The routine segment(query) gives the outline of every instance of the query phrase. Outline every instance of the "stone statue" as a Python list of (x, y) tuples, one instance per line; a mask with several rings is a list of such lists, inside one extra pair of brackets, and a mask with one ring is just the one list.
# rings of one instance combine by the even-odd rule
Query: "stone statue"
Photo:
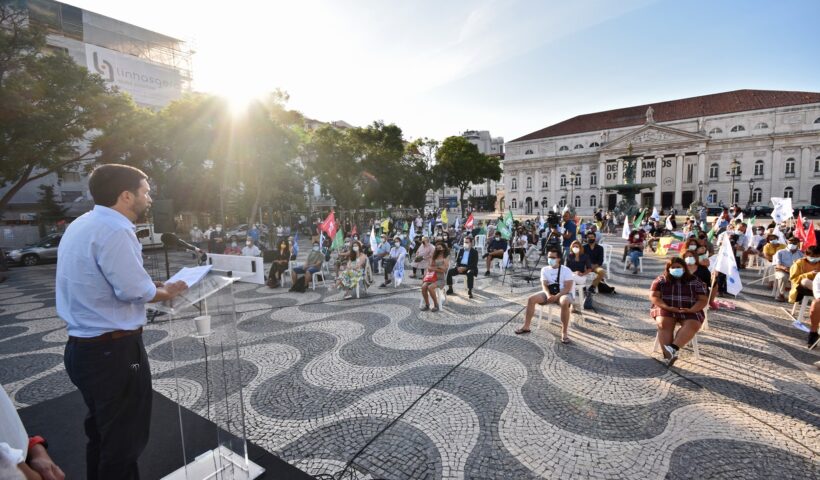
[(654, 110), (650, 104), (646, 112), (646, 123), (654, 123)]
[(625, 160), (624, 180), (626, 184), (633, 184), (635, 179), (636, 169), (636, 162), (633, 158), (632, 160)]
[(698, 120), (698, 132), (704, 132), (705, 130), (705, 122), (703, 117), (700, 117)]

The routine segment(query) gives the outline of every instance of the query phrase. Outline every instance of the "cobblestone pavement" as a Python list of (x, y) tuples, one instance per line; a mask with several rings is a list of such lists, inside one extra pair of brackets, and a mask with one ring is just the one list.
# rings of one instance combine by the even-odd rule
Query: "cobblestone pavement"
[[(536, 289), (519, 278), (478, 278), (474, 299), (467, 299), (463, 281), (456, 282), (457, 296), (449, 296), (442, 313), (419, 312), (419, 281), (411, 279), (396, 289), (371, 288), (365, 299), (343, 300), (341, 292), (323, 287), (301, 294), (241, 283), (236, 288), (241, 363), (248, 438), (312, 474), (336, 474), (344, 469), (355, 478), (417, 479), (422, 478), (637, 478), (820, 478), (820, 372), (812, 365), (820, 355), (805, 348), (805, 337), (759, 283), (745, 287), (735, 309), (709, 312), (710, 330), (700, 333), (700, 359), (689, 348), (671, 371), (652, 352), (655, 328), (648, 314), (648, 286), (661, 269), (661, 259), (648, 256), (643, 274), (625, 273), (617, 253), (610, 269), (617, 295), (595, 295), (595, 311), (573, 314), (570, 345), (558, 343), (559, 327), (555, 317), (525, 337), (512, 333), (522, 321), (525, 298)], [(66, 333), (54, 310), (53, 265), (12, 269), (9, 281), (0, 285), (0, 379), (18, 406), (33, 405), (73, 390), (61, 362)], [(204, 386), (198, 381), (203, 365), (193, 356), (186, 358), (186, 342), (160, 323), (149, 325), (144, 335), (152, 365), (155, 389), (205, 415)], [(760, 276), (750, 269), (742, 274), (747, 285)], [(607, 238), (620, 251), (621, 239)]]

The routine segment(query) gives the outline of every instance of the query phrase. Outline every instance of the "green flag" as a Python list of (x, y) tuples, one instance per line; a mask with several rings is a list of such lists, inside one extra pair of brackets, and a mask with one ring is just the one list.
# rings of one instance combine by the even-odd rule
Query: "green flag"
[(645, 215), (647, 209), (643, 209), (633, 223), (633, 227), (637, 228), (639, 227)]
[(756, 220), (756, 216), (754, 216), (747, 220), (747, 228), (751, 229), (755, 227), (754, 226)]
[(331, 249), (338, 249), (343, 247), (344, 243), (344, 239), (343, 234), (341, 229), (340, 228), (337, 232), (335, 237), (331, 245)]
[(707, 234), (707, 238), (710, 243), (711, 243), (715, 235), (715, 226), (713, 225), (709, 232)]
[(514, 221), (513, 214), (511, 210), (508, 210), (507, 214), (504, 220), (504, 222), (508, 228), (509, 229), (511, 229), (513, 225)]
[(511, 237), (511, 230), (504, 221), (499, 221), (496, 227), (496, 232), (500, 234), (504, 239), (509, 240)]

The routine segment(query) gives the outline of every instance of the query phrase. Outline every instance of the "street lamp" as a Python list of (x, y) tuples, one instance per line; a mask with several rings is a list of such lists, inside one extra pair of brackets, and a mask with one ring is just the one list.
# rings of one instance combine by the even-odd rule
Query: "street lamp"
[(572, 208), (576, 207), (575, 206), (574, 197), (573, 195), (575, 182), (577, 177), (577, 175), (573, 170), (570, 174), (570, 192), (568, 201), (572, 204)]
[(731, 177), (730, 200), (730, 204), (736, 203), (734, 197), (734, 192), (735, 178), (740, 177), (742, 173), (740, 169), (740, 163), (738, 162), (736, 157), (734, 157), (730, 166), (730, 171), (725, 173)]
[(704, 186), (704, 184), (702, 180), (699, 180), (698, 184), (699, 200), (699, 204), (703, 204), (702, 198), (702, 194)]
[(750, 179), (748, 183), (749, 185), (749, 192), (750, 190), (748, 205), (747, 207), (749, 208), (752, 206), (753, 202), (753, 198), (752, 196), (755, 183), (754, 179)]

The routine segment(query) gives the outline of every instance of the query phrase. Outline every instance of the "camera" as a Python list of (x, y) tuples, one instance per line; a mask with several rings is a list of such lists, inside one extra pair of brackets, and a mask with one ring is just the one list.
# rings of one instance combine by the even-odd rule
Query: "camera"
[(561, 217), (558, 213), (551, 211), (549, 213), (548, 211), (546, 222), (549, 228), (560, 225), (561, 221)]

